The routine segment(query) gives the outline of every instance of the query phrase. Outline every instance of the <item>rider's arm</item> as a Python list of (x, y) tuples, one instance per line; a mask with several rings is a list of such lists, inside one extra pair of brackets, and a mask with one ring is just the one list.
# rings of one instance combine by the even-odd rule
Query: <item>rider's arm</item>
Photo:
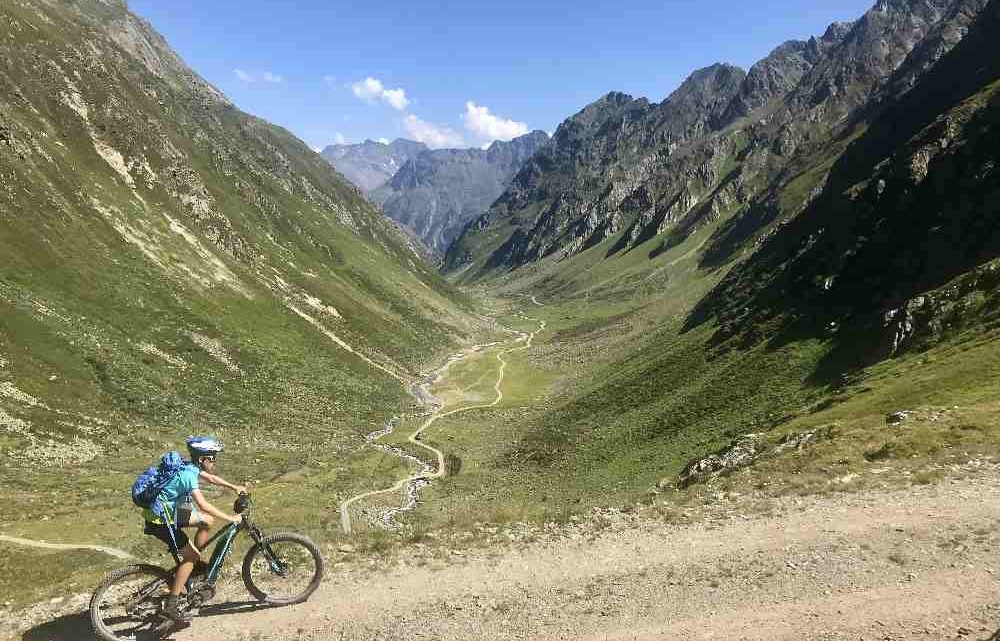
[(199, 510), (226, 521), (237, 523), (241, 521), (241, 517), (233, 515), (229, 515), (223, 512), (214, 506), (205, 499), (202, 493), (199, 489), (194, 489), (191, 494), (192, 497)]
[(214, 485), (231, 489), (238, 493), (244, 493), (248, 490), (246, 487), (233, 484), (227, 481), (220, 476), (203, 471), (200, 470), (199, 477), (209, 483)]

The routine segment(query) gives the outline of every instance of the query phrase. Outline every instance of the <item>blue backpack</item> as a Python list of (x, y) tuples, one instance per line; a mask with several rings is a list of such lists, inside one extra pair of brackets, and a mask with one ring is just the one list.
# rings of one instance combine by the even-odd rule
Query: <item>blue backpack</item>
[(132, 487), (132, 498), (135, 505), (139, 507), (152, 509), (154, 513), (160, 516), (161, 506), (157, 504), (157, 498), (167, 485), (186, 464), (179, 453), (174, 450), (163, 455), (158, 465), (149, 467), (138, 476)]

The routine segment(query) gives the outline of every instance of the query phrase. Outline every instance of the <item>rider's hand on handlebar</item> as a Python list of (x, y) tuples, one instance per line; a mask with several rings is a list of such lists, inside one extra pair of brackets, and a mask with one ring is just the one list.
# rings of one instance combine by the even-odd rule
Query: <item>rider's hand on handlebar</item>
[(234, 491), (239, 495), (244, 495), (249, 493), (249, 490), (247, 486), (240, 485), (236, 485), (238, 486), (235, 486)]
[(241, 523), (242, 521), (242, 516), (238, 515), (233, 515), (227, 517), (230, 522), (233, 523)]

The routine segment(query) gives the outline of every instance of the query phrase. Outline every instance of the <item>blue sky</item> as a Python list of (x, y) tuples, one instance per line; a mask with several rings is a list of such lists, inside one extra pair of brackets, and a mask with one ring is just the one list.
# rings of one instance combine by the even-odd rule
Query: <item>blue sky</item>
[(270, 0), (129, 0), (130, 9), (151, 21), (192, 68), (222, 90), (244, 110), (287, 127), (313, 147), (371, 139), (404, 137), (423, 140), (434, 146), (477, 146), (535, 128), (553, 132), (560, 122), (610, 90), (661, 101), (693, 70), (716, 62), (729, 62), (747, 68), (784, 40), (821, 34), (830, 22), (855, 19), (872, 6), (874, 0), (684, 0), (598, 2), (594, 0), (421, 1), (298, 0), (292, 4)]

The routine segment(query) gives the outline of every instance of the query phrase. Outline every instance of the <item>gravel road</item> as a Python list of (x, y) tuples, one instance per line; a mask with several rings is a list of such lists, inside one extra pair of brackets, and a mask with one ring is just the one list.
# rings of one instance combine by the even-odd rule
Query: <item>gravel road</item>
[(545, 640), (762, 639), (873, 640), (902, 639), (992, 639), (1000, 626), (1000, 474), (995, 469), (971, 478), (903, 489), (783, 500), (772, 516), (747, 516), (736, 503), (711, 521), (681, 526), (643, 519), (613, 525), (599, 535), (570, 536), (518, 548), (483, 549), (453, 558), (442, 567), (405, 565), (387, 571), (337, 570), (307, 604), (235, 614), (226, 604), (208, 608), (191, 629), (176, 633), (176, 640), (226, 641), (258, 639), (460, 639)]

